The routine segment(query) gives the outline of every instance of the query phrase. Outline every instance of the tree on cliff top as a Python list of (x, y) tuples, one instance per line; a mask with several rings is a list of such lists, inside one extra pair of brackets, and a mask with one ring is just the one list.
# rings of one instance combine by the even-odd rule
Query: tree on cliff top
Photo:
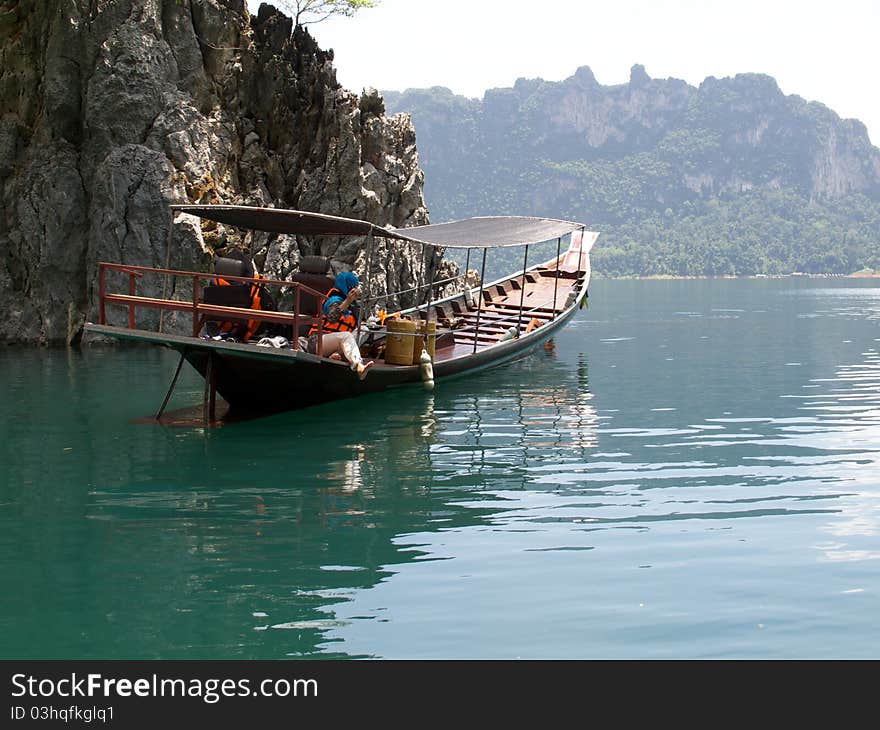
[(352, 16), (360, 9), (375, 7), (380, 0), (276, 0), (283, 9), (290, 13), (296, 25), (304, 25), (318, 23), (334, 15)]

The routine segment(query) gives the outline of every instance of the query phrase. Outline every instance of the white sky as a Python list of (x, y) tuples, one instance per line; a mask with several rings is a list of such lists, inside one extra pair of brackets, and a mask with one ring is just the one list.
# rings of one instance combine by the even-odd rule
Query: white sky
[[(321, 48), (334, 48), (338, 81), (356, 93), (369, 86), (384, 90), (445, 86), (459, 94), (479, 98), (487, 88), (511, 86), (520, 77), (558, 81), (572, 75), (579, 66), (590, 66), (600, 85), (627, 83), (632, 65), (641, 63), (651, 78), (679, 78), (695, 86), (708, 76), (725, 77), (748, 71), (774, 76), (783, 92), (822, 102), (844, 118), (857, 118), (865, 124), (875, 145), (880, 143), (880, 0), (601, 0), (381, 0), (377, 7), (360, 11), (352, 18), (334, 17), (309, 27)], [(259, 1), (247, 0), (254, 11)]]

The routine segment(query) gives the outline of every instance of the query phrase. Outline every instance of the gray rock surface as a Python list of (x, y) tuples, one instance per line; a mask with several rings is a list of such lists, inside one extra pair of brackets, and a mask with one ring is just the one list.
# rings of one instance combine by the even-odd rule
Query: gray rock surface
[[(332, 53), (321, 50), (310, 34), (267, 4), (252, 17), (243, 0), (108, 0), (100, 3), (0, 0), (0, 293), (7, 304), (7, 316), (0, 320), (0, 342), (76, 343), (85, 321), (97, 319), (97, 262), (104, 261), (150, 266), (208, 270), (213, 253), (237, 246), (248, 250), (267, 276), (281, 279), (296, 269), (300, 256), (318, 252), (330, 257), (336, 270), (365, 266), (364, 242), (248, 234), (179, 214), (169, 235), (169, 204), (195, 202), (250, 204), (309, 210), (361, 219), (395, 227), (428, 222), (413, 127), (408, 115), (386, 116), (382, 98), (372, 89), (357, 97), (337, 84)], [(421, 253), (378, 243), (373, 260), (379, 291), (411, 288), (420, 274)], [(166, 281), (138, 281), (138, 294), (189, 297), (186, 288), (169, 292)], [(185, 330), (188, 321), (168, 317), (166, 325)], [(439, 254), (432, 251), (429, 272), (439, 264)], [(117, 309), (110, 315), (118, 322), (126, 313)]]

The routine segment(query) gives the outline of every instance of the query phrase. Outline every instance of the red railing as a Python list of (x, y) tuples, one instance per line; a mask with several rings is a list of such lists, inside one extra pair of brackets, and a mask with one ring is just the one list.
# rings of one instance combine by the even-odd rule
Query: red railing
[[(197, 337), (208, 318), (226, 319), (237, 318), (257, 319), (268, 322), (293, 325), (293, 336), (290, 341), (293, 349), (299, 348), (297, 335), (300, 325), (320, 324), (320, 318), (301, 313), (301, 291), (322, 300), (327, 292), (319, 292), (299, 282), (223, 275), (224, 280), (264, 286), (291, 287), (294, 293), (294, 309), (291, 313), (207, 304), (201, 301), (201, 279), (213, 279), (216, 274), (99, 262), (99, 324), (106, 325), (106, 304), (126, 306), (128, 310), (128, 329), (135, 329), (135, 313), (139, 307), (192, 313), (192, 336)], [(178, 300), (138, 296), (136, 292), (136, 282), (146, 274), (153, 274), (190, 279), (192, 283), (192, 302)], [(128, 293), (107, 293), (106, 288), (106, 274), (107, 270), (120, 272), (128, 275)], [(318, 353), (322, 349), (318, 343)]]

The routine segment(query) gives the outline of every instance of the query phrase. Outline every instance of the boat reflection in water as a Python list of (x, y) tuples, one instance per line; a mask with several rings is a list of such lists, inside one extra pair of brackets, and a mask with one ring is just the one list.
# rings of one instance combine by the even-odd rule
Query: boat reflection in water
[[(356, 598), (362, 604), (366, 591), (388, 580), (406, 565), (420, 561), (442, 559), (420, 544), (420, 534), (489, 527), (502, 508), (496, 502), (497, 493), (530, 488), (534, 466), (561, 460), (583, 460), (596, 441), (597, 416), (590, 403), (586, 360), (579, 361), (575, 376), (549, 358), (538, 364), (521, 363), (518, 384), (492, 393), (490, 377), (458, 382), (433, 394), (414, 391), (377, 400), (370, 405), (384, 409), (381, 426), (370, 438), (339, 446), (344, 455), (315, 470), (311, 489), (296, 492), (296, 521), (276, 521), (272, 538), (287, 541), (291, 548), (291, 593), (270, 597), (271, 608), (262, 607), (255, 629), (264, 633), (266, 655), (300, 656), (334, 654), (332, 635), (355, 621), (387, 621), (388, 606), (374, 605), (354, 619), (342, 619), (338, 609)], [(279, 514), (289, 514), (289, 494), (277, 496)], [(348, 433), (370, 432), (357, 424)], [(548, 377), (547, 368), (559, 376), (567, 371), (569, 377)], [(528, 377), (536, 369), (542, 377)]]
[[(407, 563), (438, 559), (419, 545), (418, 534), (489, 526), (499, 507), (494, 504), (496, 492), (529, 487), (528, 467), (562, 458), (580, 458), (595, 443), (596, 415), (591, 406), (585, 361), (580, 361), (576, 375), (547, 356), (510, 366), (521, 370), (503, 392), (493, 392), (491, 375), (458, 381), (433, 393), (411, 390), (369, 399), (355, 413), (333, 405), (312, 411), (308, 419), (293, 415), (277, 416), (279, 428), (273, 449), (298, 462), (299, 469), (263, 486), (256, 503), (254, 537), (240, 558), (248, 565), (247, 583), (231, 583), (227, 572), (216, 574), (217, 591), (232, 593), (253, 608), (253, 619), (246, 635), (249, 657), (336, 655), (334, 641), (326, 636), (354, 619), (340, 619), (337, 608), (392, 577)], [(238, 539), (212, 530), (212, 540), (228, 543), (212, 549), (228, 553), (239, 549)], [(209, 434), (208, 449), (224, 451), (225, 437), (235, 429), (221, 429)], [(388, 607), (377, 604), (356, 621), (385, 621)], [(325, 435), (347, 419), (342, 443), (331, 445)], [(288, 438), (295, 423), (308, 424), (310, 438)], [(269, 564), (263, 564), (265, 546), (271, 546)]]
[[(540, 351), (536, 356), (505, 366), (504, 388), (497, 388), (498, 369), (445, 382), (431, 393), (412, 387), (211, 429), (139, 425), (126, 427), (108, 449), (93, 450), (77, 480), (89, 489), (66, 493), (65, 509), (83, 517), (71, 524), (63, 512), (43, 517), (45, 534), (59, 536), (54, 542), (82, 546), (81, 551), (59, 551), (65, 569), (57, 575), (33, 578), (32, 596), (22, 595), (19, 615), (27, 616), (24, 603), (45, 595), (67, 611), (78, 630), (53, 632), (53, 656), (76, 658), (269, 658), (360, 655), (337, 632), (360, 632), (365, 623), (386, 621), (393, 604), (372, 605), (373, 591), (404, 569), (424, 570), (415, 564), (443, 559), (427, 543), (452, 531), (490, 528), (503, 506), (495, 497), (504, 491), (548, 488), (530, 468), (541, 464), (587, 458), (595, 442), (597, 421), (588, 388), (586, 360), (574, 364)], [(35, 616), (33, 625), (22, 619), (14, 655), (28, 656), (28, 636), (47, 631)], [(115, 639), (120, 630), (127, 635), (124, 650)], [(158, 357), (159, 352), (146, 349), (135, 357)], [(358, 605), (356, 617), (339, 609)], [(196, 383), (191, 396), (198, 400), (200, 384)], [(91, 371), (102, 365), (94, 356)]]

